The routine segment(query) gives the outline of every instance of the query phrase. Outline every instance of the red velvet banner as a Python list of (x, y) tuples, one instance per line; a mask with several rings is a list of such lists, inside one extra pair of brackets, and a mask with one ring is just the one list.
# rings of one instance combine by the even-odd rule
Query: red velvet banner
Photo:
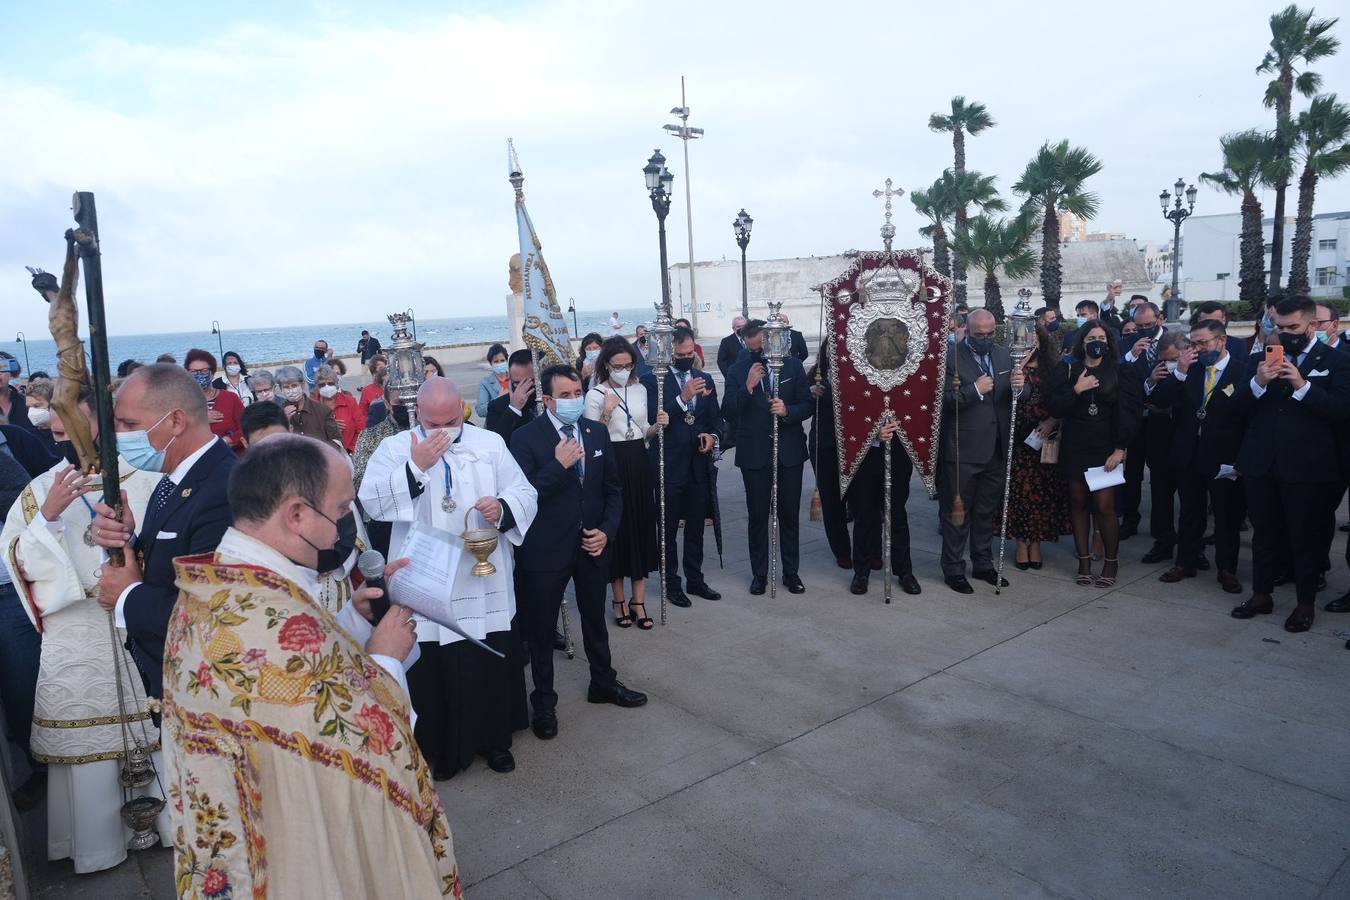
[(943, 377), (948, 349), (947, 324), (950, 281), (909, 251), (871, 251), (859, 253), (852, 266), (837, 278), (820, 286), (829, 318), (829, 346), (835, 420), (837, 425), (841, 493), (846, 490), (882, 425), (892, 420), (900, 425), (899, 437), (931, 495), (934, 491), (941, 420)]

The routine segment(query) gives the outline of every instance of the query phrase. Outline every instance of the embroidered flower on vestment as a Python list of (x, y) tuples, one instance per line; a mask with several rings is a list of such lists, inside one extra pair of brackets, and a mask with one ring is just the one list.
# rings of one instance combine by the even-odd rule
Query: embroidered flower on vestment
[(322, 628), (317, 620), (306, 614), (299, 614), (288, 618), (278, 634), (278, 644), (284, 650), (317, 653), (323, 648), (325, 638)]

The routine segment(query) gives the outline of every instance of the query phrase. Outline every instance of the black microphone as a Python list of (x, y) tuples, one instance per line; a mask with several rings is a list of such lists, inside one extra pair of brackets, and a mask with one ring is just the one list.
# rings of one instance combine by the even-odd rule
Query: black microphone
[(385, 577), (385, 559), (377, 549), (363, 551), (358, 558), (357, 565), (364, 578), (365, 585), (374, 588), (379, 588), (382, 592), (381, 596), (370, 600), (373, 623), (377, 626), (390, 607), (389, 593)]

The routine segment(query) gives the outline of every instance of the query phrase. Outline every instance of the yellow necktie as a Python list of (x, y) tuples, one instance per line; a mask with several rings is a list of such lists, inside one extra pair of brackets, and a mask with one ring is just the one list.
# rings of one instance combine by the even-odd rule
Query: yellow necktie
[(1204, 396), (1207, 403), (1216, 383), (1218, 375), (1217, 367), (1211, 366), (1207, 368), (1206, 378), (1204, 386)]

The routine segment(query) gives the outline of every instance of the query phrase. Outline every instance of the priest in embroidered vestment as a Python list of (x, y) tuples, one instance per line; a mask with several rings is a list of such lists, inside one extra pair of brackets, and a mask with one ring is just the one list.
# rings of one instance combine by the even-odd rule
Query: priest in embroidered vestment
[[(150, 719), (144, 688), (124, 644), (125, 636), (111, 629), (111, 617), (97, 604), (98, 576), (103, 554), (88, 534), (92, 519), (91, 479), (64, 459), (28, 485), (9, 512), (0, 540), (26, 613), (43, 636), (30, 743), (34, 759), (48, 765), (47, 859), (71, 859), (77, 874), (115, 867), (126, 858), (130, 832), (119, 815), (125, 798), (119, 778), (125, 748), (135, 742), (148, 749), (158, 749), (160, 734)], [(133, 515), (140, 519), (159, 479), (120, 460), (121, 486)], [(98, 427), (87, 386), (80, 392), (78, 407), (88, 421), (91, 435), (97, 439)], [(59, 412), (52, 408), (49, 427), (59, 447), (70, 448)], [(160, 815), (160, 834), (165, 847), (173, 840), (166, 811)], [(133, 793), (159, 795), (158, 785), (152, 784)], [(122, 728), (124, 720), (130, 732), (124, 745)], [(161, 762), (158, 752), (152, 756), (158, 769)], [(117, 680), (121, 676), (120, 704)]]
[(457, 536), (467, 528), (495, 527), (503, 537), (489, 559), (498, 571), (487, 578), (470, 574), (474, 559), (464, 553), (450, 587), (456, 619), (465, 632), (507, 655), (501, 660), (432, 621), (421, 620), (417, 629), (423, 660), (409, 671), (409, 683), (418, 717), (417, 738), (439, 781), (470, 765), (476, 753), (483, 755), (494, 772), (512, 771), (511, 734), (529, 725), (520, 637), (511, 633), (516, 610), (511, 545), (519, 546), (534, 519), (538, 496), (498, 434), (463, 422), (463, 400), (453, 381), (433, 376), (422, 385), (418, 397), (419, 427), (386, 438), (371, 457), (360, 484), (360, 504), (372, 519), (392, 522), (391, 557), (396, 557), (414, 522), (427, 523)]
[(395, 604), (375, 627), (365, 619), (377, 590), (362, 587), (336, 617), (316, 602), (318, 554), (338, 540), (337, 521), (351, 510), (354, 495), (348, 463), (334, 447), (301, 435), (277, 435), (254, 444), (232, 471), (228, 494), (234, 523), (214, 552), (176, 560), (180, 595), (169, 622), (164, 669), (167, 784), (175, 829), (177, 894), (181, 897), (301, 898), (461, 896), (449, 827), (414, 735), (404, 670), (416, 648), (411, 612)]

